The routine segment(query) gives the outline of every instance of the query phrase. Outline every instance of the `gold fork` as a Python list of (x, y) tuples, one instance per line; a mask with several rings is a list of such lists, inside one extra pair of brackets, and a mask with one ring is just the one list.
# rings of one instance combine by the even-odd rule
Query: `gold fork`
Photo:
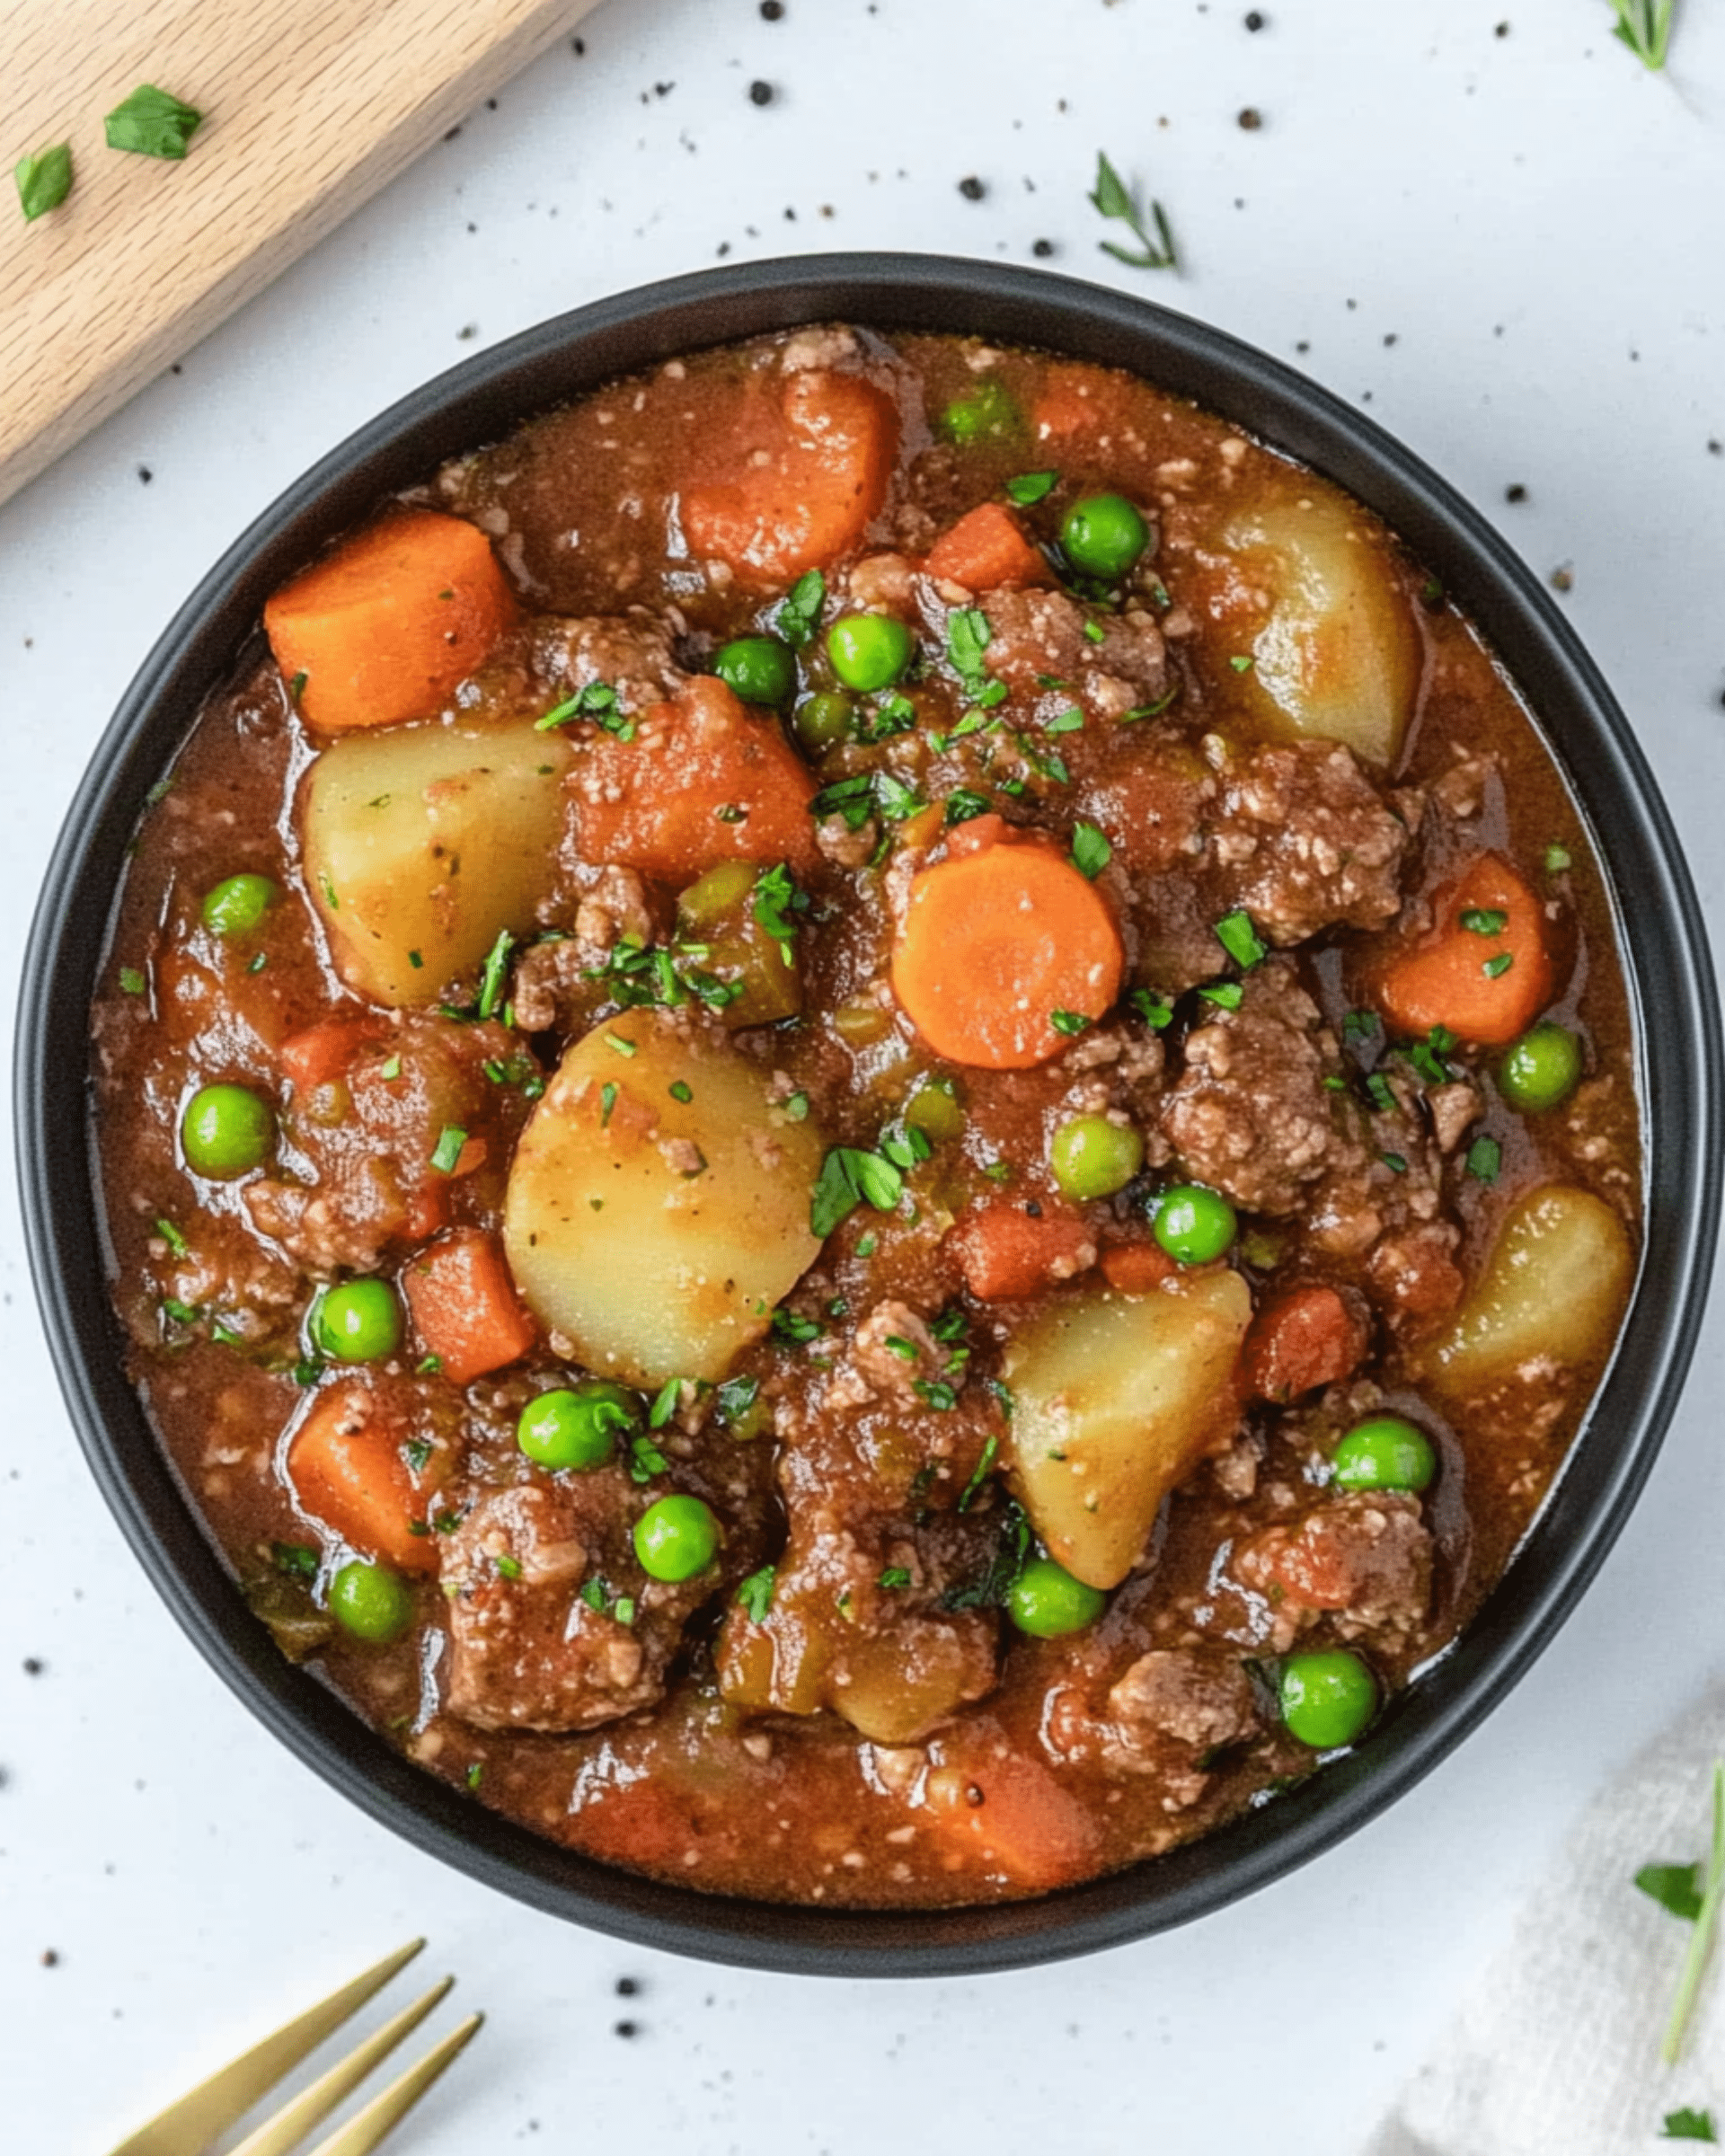
[[(422, 1938), (396, 1951), (222, 2067), (119, 2144), (111, 2156), (199, 2156), (422, 1950)], [(443, 1999), (455, 1980), (446, 1977), (386, 2023), (247, 2136), (229, 2156), (285, 2156), (372, 2072)], [(449, 2065), (480, 2028), (483, 2016), (473, 2013), (305, 2156), (368, 2156)]]

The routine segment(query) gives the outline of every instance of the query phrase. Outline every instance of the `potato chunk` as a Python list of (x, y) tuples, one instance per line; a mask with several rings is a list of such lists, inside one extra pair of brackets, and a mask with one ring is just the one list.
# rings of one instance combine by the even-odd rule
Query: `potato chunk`
[(552, 880), (563, 817), (562, 779), (572, 754), (565, 741), (523, 723), (499, 729), (417, 727), (349, 736), (327, 749), (312, 766), (301, 805), (305, 873), (343, 978), (362, 994), (395, 1007), (434, 1003), (451, 977), (477, 967), (501, 929), (526, 930)]
[(1224, 529), (1224, 543), (1272, 601), (1252, 647), (1252, 667), (1241, 685), (1261, 722), (1277, 736), (1339, 740), (1373, 765), (1390, 765), (1400, 752), (1417, 688), (1420, 651), (1408, 608), (1378, 543), (1350, 503), (1323, 491), (1243, 511)]
[(1249, 1291), (1237, 1273), (1218, 1269), (1183, 1276), (1136, 1297), (1099, 1290), (1065, 1299), (1018, 1336), (1008, 1353), (1004, 1373), (1014, 1397), (1013, 1480), (1038, 1533), (1057, 1560), (1084, 1583), (1105, 1590), (1119, 1584), (1141, 1552), (1163, 1501), (1209, 1448), (1230, 1433), (1239, 1411), (1233, 1374), (1252, 1311)]
[(1618, 1215), (1597, 1195), (1574, 1186), (1548, 1185), (1526, 1194), (1514, 1205), (1502, 1224), (1487, 1268), (1450, 1328), (1427, 1350), (1430, 1381), (1452, 1395), (1478, 1394), (1529, 1365), (1597, 1368), (1612, 1345), (1629, 1293), (1634, 1266), (1629, 1237)]
[(642, 1010), (610, 1020), (571, 1047), (528, 1124), (511, 1168), (505, 1213), (505, 1244), (516, 1283), (544, 1325), (567, 1336), (592, 1369), (654, 1388), (673, 1377), (721, 1379), (739, 1352), (766, 1332), (773, 1310), (816, 1257), (821, 1245), (809, 1228), (809, 1198), (826, 1146), (813, 1121), (793, 1122), (768, 1103), (766, 1074), (680, 1014)]

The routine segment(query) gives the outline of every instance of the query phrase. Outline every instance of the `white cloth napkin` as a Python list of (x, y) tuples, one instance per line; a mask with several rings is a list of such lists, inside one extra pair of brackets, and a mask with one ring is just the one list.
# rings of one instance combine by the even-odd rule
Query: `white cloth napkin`
[[(1679, 2109), (1710, 2110), (1725, 2141), (1725, 1980), (1711, 1966), (1676, 2066), (1662, 2066), (1659, 2051), (1691, 1937), (1690, 1927), (1632, 1885), (1636, 1870), (1650, 1862), (1704, 1862), (1711, 1837), (1712, 1763), (1725, 1757), (1725, 1684), (1704, 1694), (1595, 1799), (1572, 1830), (1501, 1954), (1487, 1967), (1430, 2059), (1416, 2072), (1367, 2143), (1366, 2156), (1649, 2156), (1652, 2148), (1694, 2145), (1661, 2140), (1663, 2116)], [(1714, 1964), (1725, 1963), (1725, 1936), (1715, 1940)]]

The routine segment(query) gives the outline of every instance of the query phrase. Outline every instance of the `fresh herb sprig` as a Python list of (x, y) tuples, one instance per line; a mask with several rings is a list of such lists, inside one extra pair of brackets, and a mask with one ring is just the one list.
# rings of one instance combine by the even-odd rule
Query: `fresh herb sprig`
[[(1096, 181), (1088, 199), (1104, 218), (1124, 223), (1139, 243), (1137, 252), (1111, 240), (1098, 243), (1101, 250), (1128, 267), (1179, 272), (1180, 266), (1175, 242), (1161, 202), (1152, 201), (1149, 213), (1155, 234), (1154, 240), (1146, 229), (1132, 193), (1104, 153), (1099, 151)], [(1663, 0), (1668, 9), (1671, 0)]]
[(1612, 0), (1615, 19), (1613, 34), (1651, 71), (1662, 70), (1666, 65), (1673, 23), (1675, 0)]
[(1712, 1824), (1710, 1853), (1698, 1904), (1691, 1905), (1696, 1886), (1693, 1868), (1685, 1883), (1679, 1867), (1643, 1867), (1635, 1883), (1674, 1913), (1690, 1919), (1692, 1929), (1688, 1949), (1661, 2046), (1660, 2057), (1666, 2066), (1676, 2064), (1693, 2014), (1718, 1924), (1721, 1899), (1725, 1899), (1725, 1763), (1715, 1763), (1712, 1780)]

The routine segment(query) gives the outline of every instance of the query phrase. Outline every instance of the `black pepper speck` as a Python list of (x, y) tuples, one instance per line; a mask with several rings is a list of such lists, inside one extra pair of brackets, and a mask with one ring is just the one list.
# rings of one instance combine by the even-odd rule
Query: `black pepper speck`
[(1514, 482), (1505, 488), (1505, 500), (1512, 504), (1525, 502), (1528, 497), (1528, 490), (1523, 483)]
[(751, 102), (759, 107), (768, 106), (774, 100), (774, 85), (765, 80), (757, 79), (749, 84), (748, 94)]
[(152, 482), (154, 475), (152, 469), (146, 465), (139, 465), (137, 469), (137, 476), (141, 483), (147, 485)]
[(1056, 246), (1052, 241), (1045, 238), (1039, 238), (1032, 243), (1032, 254), (1039, 259), (1048, 259), (1056, 253)]
[(615, 1988), (616, 1994), (623, 1997), (630, 1997), (637, 1995), (641, 1987), (639, 1980), (632, 1976), (625, 1975), (615, 1979)]
[(1718, 438), (1709, 438), (1707, 445), (1708, 453), (1716, 456), (1725, 455), (1725, 442)]
[(632, 2019), (621, 2019), (615, 2024), (613, 2032), (616, 2037), (626, 2040), (634, 2038), (640, 2032), (640, 2025)]
[(785, 9), (782, 0), (761, 0), (759, 12), (763, 19), (769, 22), (777, 22), (784, 18)]
[(1500, 39), (1507, 38), (1510, 33), (1511, 26), (1509, 22), (1506, 21), (1499, 22), (1496, 26), (1494, 35)]
[(1552, 570), (1550, 577), (1550, 581), (1552, 588), (1561, 593), (1567, 593), (1572, 589), (1574, 581), (1573, 569), (1564, 564)]
[(50, 1948), (43, 1950), (40, 1958), (40, 1965), (45, 1968), (53, 1968), (59, 1966), (61, 1957), (58, 1950)]
[(1261, 12), (1254, 10), (1248, 13), (1243, 19), (1244, 26), (1249, 32), (1258, 32), (1265, 27), (1266, 18)]
[(985, 197), (986, 190), (984, 181), (977, 175), (968, 175), (958, 181), (958, 190), (964, 199), (972, 202), (981, 201)]
[(1261, 114), (1257, 108), (1247, 107), (1239, 111), (1237, 123), (1242, 129), (1248, 131), (1257, 131), (1262, 128), (1263, 121)]
[(472, 340), (478, 336), (478, 324), (469, 323), (463, 326), (456, 333), (458, 340)]
[(22, 1666), (24, 1674), (33, 1677), (44, 1674), (45, 1665), (41, 1659), (33, 1656), (23, 1658)]

